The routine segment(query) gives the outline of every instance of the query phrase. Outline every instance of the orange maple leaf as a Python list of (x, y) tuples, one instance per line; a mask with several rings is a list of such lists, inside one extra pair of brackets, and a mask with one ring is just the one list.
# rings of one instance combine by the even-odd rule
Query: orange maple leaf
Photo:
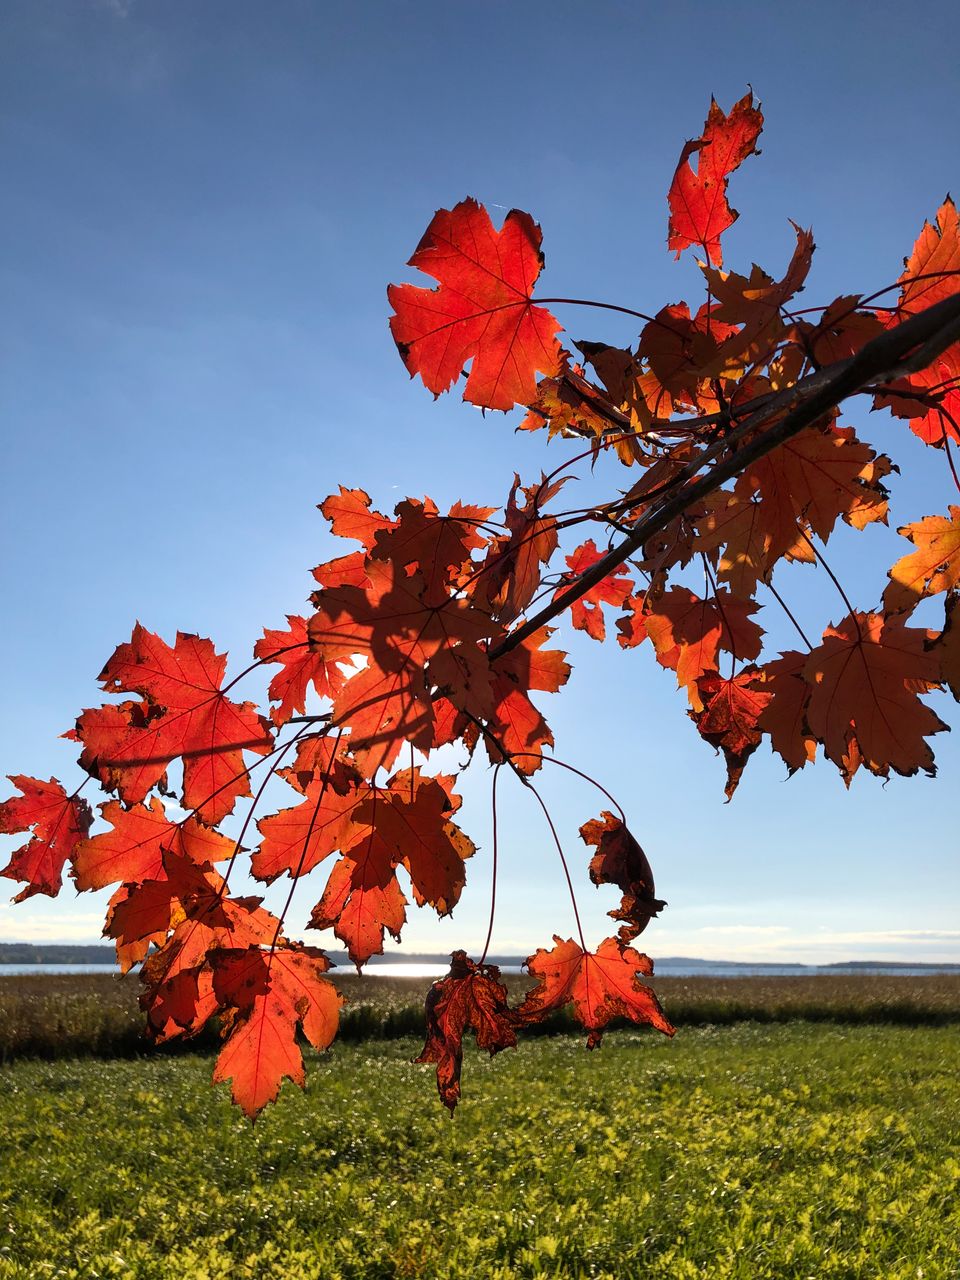
[[(702, 246), (713, 264), (722, 265), (720, 236), (740, 215), (728, 205), (726, 196), (727, 178), (748, 156), (756, 151), (756, 142), (763, 125), (763, 117), (758, 106), (754, 106), (751, 90), (725, 114), (713, 98), (702, 136), (688, 141), (683, 148), (668, 196), (670, 211), (667, 246), (679, 257), (682, 250), (691, 245)], [(694, 153), (698, 153), (696, 173), (688, 161)]]
[(438, 598), (436, 578), (431, 585), (419, 570), (372, 557), (365, 564), (370, 585), (363, 589), (351, 585), (318, 591), (313, 597), (318, 612), (307, 623), (311, 647), (328, 662), (345, 662), (360, 656), (367, 665), (344, 681), (333, 700), (333, 721), (350, 730), (351, 748), (365, 774), (371, 775), (379, 767), (391, 768), (405, 740), (427, 750), (434, 742), (434, 722), (425, 668), (441, 649), (460, 643), (471, 645), (501, 635), (503, 629), (471, 601), (448, 595)]
[(898, 532), (912, 541), (917, 549), (896, 562), (889, 572), (890, 582), (883, 594), (884, 611), (888, 613), (910, 610), (923, 598), (955, 587), (960, 581), (960, 506), (950, 505), (949, 516), (929, 516), (918, 522), (901, 527)]
[(337, 536), (360, 541), (368, 551), (372, 548), (378, 533), (393, 527), (395, 522), (381, 513), (372, 509), (370, 496), (363, 489), (348, 489), (340, 484), (338, 493), (329, 496), (317, 507), (330, 523), (332, 532)]
[(465, 882), (464, 861), (476, 852), (473, 843), (449, 818), (461, 801), (452, 791), (452, 777), (426, 777), (416, 768), (396, 773), (383, 788), (374, 788), (353, 812), (342, 858), (334, 865), (323, 894), (311, 916), (309, 928), (332, 928), (347, 945), (351, 959), (358, 967), (382, 950), (385, 930), (398, 938), (406, 917), (406, 901), (395, 876), (400, 865), (408, 872), (417, 904), (430, 903), (440, 915), (449, 914), (458, 901)]
[(857, 353), (866, 343), (883, 332), (884, 324), (875, 313), (858, 309), (861, 301), (860, 295), (839, 296), (825, 309), (817, 322), (813, 323), (802, 319), (797, 322), (797, 329), (802, 338), (804, 348), (810, 352), (817, 366), (821, 367), (849, 358)]
[(406, 284), (388, 286), (388, 298), (396, 313), (390, 320), (391, 331), (411, 376), (419, 373), (428, 389), (436, 395), (447, 390), (469, 360), (473, 360), (463, 398), (484, 408), (505, 410), (536, 400), (536, 371), (551, 375), (560, 371), (560, 347), (555, 335), (562, 326), (547, 309), (533, 304), (531, 294), (543, 264), (540, 228), (528, 214), (512, 209), (498, 233), (484, 208), (470, 197), (449, 210), (438, 210), (408, 264), (440, 281), (436, 290)]
[[(469, 588), (471, 596), (478, 606), (488, 609), (493, 617), (506, 624), (514, 620), (527, 606), (541, 587), (542, 565), (546, 565), (559, 545), (555, 519), (542, 515), (542, 508), (560, 489), (565, 482), (563, 478), (548, 485), (543, 476), (540, 484), (521, 489), (520, 478), (516, 473), (505, 508), (505, 522), (509, 533), (491, 540), (485, 560)], [(519, 492), (525, 497), (522, 506), (518, 497)]]
[(711, 314), (713, 308), (705, 302), (692, 318), (688, 305), (683, 302), (662, 308), (643, 329), (636, 355), (648, 362), (651, 373), (669, 395), (671, 402), (708, 412), (715, 408), (715, 397), (712, 389), (706, 392), (708, 404), (704, 402), (701, 394), (702, 370), (715, 357), (720, 343), (737, 333), (736, 326), (722, 323)]
[(360, 837), (350, 826), (354, 810), (370, 789), (354, 769), (340, 782), (337, 776), (325, 771), (307, 775), (305, 781), (297, 781), (303, 774), (295, 767), (283, 774), (305, 797), (298, 805), (284, 809), (259, 820), (257, 825), (262, 837), (261, 845), (251, 856), (251, 872), (254, 877), (268, 883), (286, 871), (291, 877), (306, 875), (333, 852), (346, 850)]
[(127, 809), (118, 801), (109, 801), (100, 807), (102, 818), (111, 824), (113, 829), (78, 842), (74, 858), (74, 875), (78, 891), (103, 888), (111, 884), (138, 882), (158, 878), (162, 872), (164, 850), (170, 850), (199, 863), (211, 863), (231, 857), (236, 846), (233, 840), (189, 817), (182, 823), (171, 822), (159, 797), (153, 796), (147, 806), (139, 804)]
[[(896, 416), (909, 419), (910, 429), (926, 443), (939, 447), (945, 438), (960, 444), (960, 343), (954, 343), (925, 368), (891, 384), (891, 390), (875, 396), (875, 407), (888, 407)], [(960, 218), (955, 204), (948, 195), (938, 211), (933, 225), (925, 221), (900, 279), (902, 286), (897, 311), (885, 321), (890, 327), (960, 292)], [(910, 395), (912, 390), (919, 394), (919, 399)]]
[(938, 211), (933, 225), (925, 221), (899, 281), (902, 285), (898, 308), (905, 314), (914, 315), (960, 291), (960, 218), (954, 202), (948, 195)]
[(702, 377), (726, 376), (739, 377), (748, 363), (764, 360), (786, 328), (780, 310), (802, 288), (809, 272), (815, 247), (811, 232), (794, 225), (797, 243), (783, 280), (776, 281), (754, 263), (749, 277), (701, 264), (708, 289), (717, 303), (711, 313), (712, 318), (727, 325), (741, 326), (720, 344), (714, 357), (706, 362), (702, 369)]
[(169, 973), (172, 959), (177, 954), (179, 966), (188, 968), (201, 964), (212, 946), (243, 946), (270, 942), (279, 927), (279, 920), (263, 908), (259, 897), (235, 898), (225, 895), (225, 880), (207, 863), (198, 863), (188, 856), (172, 850), (163, 850), (161, 873), (157, 877), (130, 886), (130, 892), (113, 907), (107, 935), (125, 944), (174, 929), (167, 946), (153, 955), (144, 969), (144, 976), (161, 980)]
[(886, 778), (891, 770), (908, 777), (922, 769), (931, 776), (936, 772), (932, 751), (924, 738), (948, 728), (917, 695), (938, 687), (942, 677), (938, 653), (929, 649), (937, 634), (924, 629), (906, 627), (903, 617), (886, 618), (880, 614), (856, 612), (825, 630), (822, 644), (810, 651), (803, 676), (812, 687), (806, 718), (811, 734), (823, 745), (827, 756), (837, 765), (848, 785), (861, 763), (873, 773)]
[(286, 615), (289, 626), (287, 631), (265, 629), (263, 638), (254, 646), (254, 656), (262, 662), (280, 663), (283, 668), (271, 680), (268, 690), (268, 698), (281, 704), (271, 710), (271, 718), (277, 727), (283, 726), (293, 715), (304, 713), (308, 689), (311, 683), (320, 697), (331, 697), (343, 683), (343, 673), (335, 663), (327, 663), (322, 656), (308, 646), (307, 621), (302, 616)]
[(798, 519), (804, 521), (824, 542), (828, 539), (839, 517), (859, 529), (871, 522), (886, 519), (888, 495), (880, 480), (891, 470), (890, 460), (856, 438), (854, 430), (831, 425), (807, 428), (748, 467), (734, 485), (734, 495), (742, 501), (760, 500), (759, 518), (765, 541), (765, 562), (769, 566), (796, 547)]
[(952, 592), (946, 601), (944, 629), (937, 644), (940, 657), (943, 678), (956, 700), (960, 703), (960, 595)]
[(738, 599), (722, 588), (711, 599), (702, 599), (685, 587), (674, 586), (649, 603), (644, 619), (646, 631), (652, 641), (660, 664), (677, 672), (678, 687), (685, 687), (695, 712), (702, 710), (698, 682), (701, 676), (716, 668), (718, 653), (722, 649), (733, 654), (738, 660), (752, 660), (759, 655), (764, 631), (749, 617), (759, 607), (751, 601)]
[(808, 654), (797, 651), (789, 651), (759, 667), (755, 682), (756, 689), (771, 695), (769, 701), (760, 712), (758, 723), (760, 730), (770, 735), (772, 747), (786, 763), (791, 774), (814, 760), (816, 753), (816, 741), (811, 735), (806, 723), (806, 713), (812, 688), (803, 676)]
[(495, 763), (511, 757), (516, 768), (527, 775), (541, 768), (540, 757), (545, 747), (554, 745), (553, 735), (542, 714), (527, 695), (529, 690), (557, 692), (569, 677), (570, 669), (562, 650), (542, 648), (551, 633), (549, 628), (541, 627), (519, 645), (497, 659), (491, 664), (495, 705), (493, 715), (488, 719), (489, 734), (484, 735), (489, 758)]
[[(694, 550), (707, 553), (724, 550), (711, 558), (717, 565), (718, 579), (729, 586), (734, 596), (747, 600), (753, 596), (758, 580), (767, 578), (776, 561), (769, 555), (770, 537), (767, 526), (768, 518), (756, 500), (743, 500), (729, 492), (722, 490), (708, 496), (702, 504), (702, 511), (695, 516), (696, 535), (693, 544)], [(801, 541), (790, 548), (792, 555), (802, 556), (806, 544)], [(814, 554), (807, 549), (810, 561)]]
[(414, 566), (420, 573), (425, 583), (424, 599), (438, 605), (449, 597), (451, 589), (469, 580), (472, 553), (488, 546), (488, 539), (482, 531), (483, 524), (494, 512), (495, 508), (470, 506), (457, 502), (446, 516), (440, 515), (435, 503), (429, 498), (419, 501), (408, 498), (395, 507), (397, 520), (391, 528), (380, 531), (376, 536), (372, 554), (378, 558), (391, 561), (402, 567)]
[(603, 1030), (612, 1019), (623, 1017), (635, 1023), (648, 1024), (672, 1036), (675, 1029), (667, 1019), (653, 990), (638, 979), (653, 973), (653, 962), (646, 956), (612, 938), (605, 939), (595, 952), (584, 951), (576, 942), (555, 936), (552, 950), (541, 949), (526, 961), (526, 967), (538, 980), (514, 1015), (518, 1024), (539, 1022), (551, 1013), (572, 1002), (575, 1019), (589, 1032), (587, 1046), (592, 1049), (601, 1043)]

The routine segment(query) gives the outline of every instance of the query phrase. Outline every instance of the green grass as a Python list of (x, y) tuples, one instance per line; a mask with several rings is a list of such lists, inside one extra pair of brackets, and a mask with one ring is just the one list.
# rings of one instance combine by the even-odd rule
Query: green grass
[(211, 1057), (200, 1055), (119, 1061), (19, 1061), (2, 1069), (0, 1097), (0, 1277), (160, 1280), (358, 1280), (377, 1277), (665, 1278), (956, 1280), (960, 1275), (960, 1035), (955, 1028), (793, 1024), (687, 1030), (672, 1041), (651, 1034), (615, 1033), (592, 1055), (570, 1037), (541, 1038), (493, 1060), (471, 1051), (464, 1067), (465, 1098), (452, 1121), (439, 1106), (430, 1069), (410, 1064), (418, 1045), (412, 1040), (343, 1045), (309, 1063), (306, 1095), (289, 1086), (253, 1129), (210, 1083)]
[[(888, 976), (834, 975), (811, 977), (742, 978), (669, 978), (653, 980), (669, 1015), (677, 1027), (728, 1025), (742, 1021), (777, 1022), (794, 1020), (919, 1026), (960, 1025), (960, 975)], [(144, 1016), (136, 1003), (141, 988), (134, 974), (122, 980), (110, 975), (0, 975), (0, 1063), (20, 1057), (129, 1056), (149, 1051), (143, 1037)], [(341, 1020), (341, 1040), (350, 1041), (416, 1035), (424, 1032), (423, 1001), (430, 980), (364, 977), (338, 972), (334, 978), (347, 997)], [(529, 983), (529, 979), (510, 975), (506, 980), (515, 997)], [(544, 1028), (547, 1032), (572, 1028), (571, 1019), (560, 1016)], [(218, 1039), (212, 1027), (204, 1036), (200, 1046), (213, 1047)]]

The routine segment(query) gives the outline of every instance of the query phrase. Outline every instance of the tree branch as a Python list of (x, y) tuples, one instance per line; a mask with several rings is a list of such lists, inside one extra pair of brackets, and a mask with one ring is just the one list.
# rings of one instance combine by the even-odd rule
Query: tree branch
[[(511, 651), (618, 567), (651, 536), (667, 527), (672, 520), (749, 466), (810, 425), (852, 395), (873, 384), (881, 383), (926, 366), (950, 345), (960, 340), (960, 294), (955, 294), (871, 340), (855, 356), (822, 369), (766, 402), (730, 433), (707, 448), (679, 472), (674, 485), (686, 486), (664, 497), (636, 524), (632, 532), (543, 609), (515, 630), (489, 654), (491, 662)], [(778, 422), (718, 463), (692, 484), (684, 484), (719, 453), (730, 449), (789, 405), (794, 404)]]

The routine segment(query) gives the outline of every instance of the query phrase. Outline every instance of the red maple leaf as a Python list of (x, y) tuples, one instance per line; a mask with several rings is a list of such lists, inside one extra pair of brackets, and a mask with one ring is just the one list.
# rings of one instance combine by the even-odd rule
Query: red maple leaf
[[(748, 156), (756, 151), (756, 142), (763, 125), (763, 117), (750, 91), (725, 114), (713, 98), (702, 136), (685, 143), (668, 196), (670, 211), (668, 246), (679, 257), (682, 250), (691, 245), (701, 246), (715, 266), (723, 265), (719, 237), (739, 216), (728, 204), (726, 196), (727, 178)], [(697, 152), (697, 168), (696, 173), (688, 161)]]
[(360, 968), (372, 955), (382, 952), (385, 931), (398, 938), (406, 917), (406, 900), (395, 875), (401, 865), (408, 872), (417, 904), (429, 903), (441, 915), (449, 914), (459, 899), (465, 882), (464, 861), (475, 853), (475, 845), (448, 817), (459, 806), (460, 800), (452, 791), (452, 777), (424, 777), (417, 768), (393, 775), (386, 787), (373, 790), (354, 810), (343, 857), (334, 865), (321, 899), (312, 913), (309, 928), (331, 928), (347, 945), (351, 960)]
[(204, 826), (191, 816), (182, 823), (170, 822), (160, 797), (151, 797), (148, 806), (136, 805), (127, 810), (119, 801), (110, 801), (101, 806), (101, 816), (114, 828), (78, 842), (74, 859), (74, 876), (78, 890), (99, 889), (111, 884), (139, 882), (158, 878), (162, 871), (164, 850), (170, 850), (199, 863), (210, 863), (229, 858), (235, 850), (235, 842), (219, 832)]
[[(575, 628), (586, 631), (593, 639), (603, 642), (606, 633), (604, 616), (601, 606), (605, 603), (620, 607), (624, 606), (633, 589), (633, 579), (627, 574), (614, 571), (581, 595), (570, 606), (571, 622)], [(573, 581), (600, 560), (604, 553), (598, 550), (593, 539), (589, 539), (565, 559), (569, 571), (555, 593), (554, 598), (561, 594)]]
[(0, 834), (8, 835), (33, 830), (32, 839), (15, 851), (0, 875), (27, 884), (12, 900), (19, 903), (38, 893), (56, 897), (62, 885), (62, 871), (67, 860), (72, 859), (79, 842), (86, 836), (92, 821), (92, 814), (86, 802), (74, 796), (68, 796), (56, 778), (45, 781), (21, 775), (10, 775), (9, 779), (22, 794), (0, 803)]
[(438, 210), (408, 264), (440, 281), (436, 290), (406, 284), (389, 286), (388, 298), (396, 313), (390, 320), (392, 334), (411, 376), (419, 373), (428, 389), (436, 395), (447, 390), (469, 360), (473, 361), (463, 398), (484, 408), (508, 410), (536, 399), (536, 372), (554, 375), (560, 367), (560, 347), (555, 335), (562, 326), (547, 309), (533, 304), (531, 294), (543, 264), (540, 228), (528, 214), (512, 209), (498, 233), (484, 208), (470, 197), (449, 210)]
[(215, 1083), (230, 1079), (232, 1100), (252, 1119), (277, 1096), (283, 1079), (288, 1077), (303, 1088), (305, 1081), (302, 1055), (295, 1038), (298, 1027), (312, 1046), (320, 1050), (327, 1048), (336, 1035), (343, 996), (322, 975), (331, 967), (328, 958), (318, 949), (288, 943), (268, 952), (255, 947), (244, 950), (223, 950), (212, 954), (213, 984), (219, 1004), (229, 1010), (224, 1029), (225, 1040), (212, 1075)]
[(148, 700), (143, 705), (130, 702), (84, 711), (77, 721), (76, 735), (84, 745), (80, 763), (129, 804), (142, 801), (173, 760), (183, 757), (183, 804), (212, 826), (232, 811), (238, 798), (250, 794), (243, 758), (244, 749), (263, 755), (273, 747), (270, 728), (252, 703), (234, 703), (220, 689), (226, 667), (226, 656), (216, 654), (211, 641), (179, 632), (173, 649), (137, 623), (130, 642), (119, 646), (98, 677), (107, 691), (132, 691)]
[(319, 697), (331, 697), (343, 683), (344, 675), (336, 663), (327, 663), (322, 656), (309, 647), (306, 619), (295, 615), (287, 615), (289, 629), (285, 631), (264, 629), (264, 637), (255, 644), (254, 655), (259, 661), (282, 664), (282, 668), (271, 680), (268, 691), (269, 698), (281, 704), (271, 710), (271, 718), (277, 727), (283, 726), (293, 715), (305, 712), (307, 693), (311, 682)]
[(724, 678), (715, 672), (700, 677), (697, 684), (702, 710), (689, 712), (702, 737), (724, 753), (728, 776), (725, 793), (729, 801), (736, 789), (747, 760), (759, 744), (762, 735), (757, 722), (773, 695), (756, 686), (757, 668), (749, 666), (731, 678)]
[[(960, 343), (955, 343), (944, 351), (927, 367), (891, 384), (891, 390), (875, 397), (875, 407), (888, 407), (896, 416), (910, 419), (910, 428), (926, 443), (938, 446), (946, 439), (960, 444)], [(894, 326), (960, 291), (960, 218), (953, 200), (948, 196), (938, 211), (934, 224), (925, 222), (900, 279), (902, 286), (897, 311), (886, 317), (885, 323)], [(947, 413), (940, 413), (940, 405)]]
[(488, 1050), (492, 1056), (503, 1049), (517, 1045), (513, 1016), (507, 1005), (507, 989), (500, 980), (500, 969), (493, 965), (478, 964), (468, 958), (463, 950), (452, 953), (449, 975), (431, 985), (426, 1000), (426, 1042), (416, 1063), (436, 1063), (438, 1092), (443, 1103), (453, 1113), (461, 1094), (462, 1042), (465, 1033), (473, 1029), (479, 1048)]
[(541, 949), (526, 961), (526, 967), (538, 980), (514, 1015), (518, 1024), (537, 1022), (569, 1003), (573, 1004), (575, 1017), (589, 1032), (587, 1046), (592, 1049), (601, 1043), (603, 1030), (612, 1019), (622, 1017), (636, 1023), (652, 1025), (672, 1037), (675, 1029), (666, 1018), (653, 989), (640, 982), (638, 974), (649, 975), (654, 971), (652, 961), (646, 956), (612, 938), (605, 939), (595, 952), (586, 952), (572, 940), (563, 940), (554, 934), (554, 946), (551, 950)]

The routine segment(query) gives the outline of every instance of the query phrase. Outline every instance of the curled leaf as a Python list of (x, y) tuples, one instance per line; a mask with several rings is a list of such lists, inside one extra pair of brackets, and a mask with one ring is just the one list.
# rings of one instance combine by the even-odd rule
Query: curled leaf
[(461, 949), (452, 954), (449, 975), (432, 985), (426, 999), (426, 1043), (416, 1063), (437, 1063), (437, 1082), (440, 1098), (452, 1114), (461, 1095), (462, 1042), (465, 1032), (474, 1031), (478, 1046), (493, 1055), (505, 1048), (517, 1045), (513, 1017), (507, 1005), (507, 991), (500, 979), (498, 966), (474, 963)]

